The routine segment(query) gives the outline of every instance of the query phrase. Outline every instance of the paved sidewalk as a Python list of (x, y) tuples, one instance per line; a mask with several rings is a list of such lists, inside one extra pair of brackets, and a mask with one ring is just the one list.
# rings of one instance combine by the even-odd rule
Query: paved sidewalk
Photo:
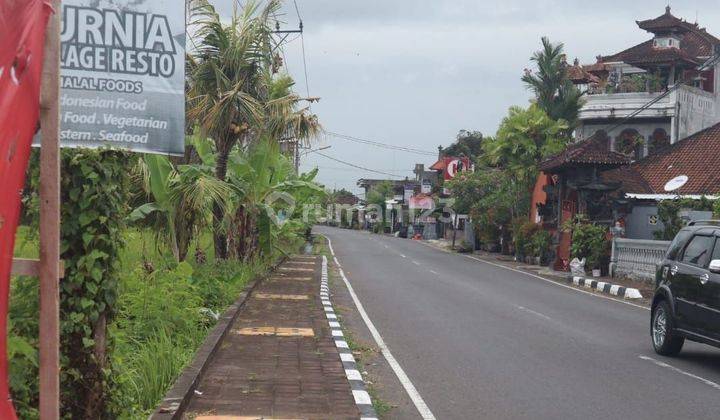
[(318, 292), (321, 279), (321, 258), (314, 256), (294, 256), (255, 289), (220, 345), (187, 408), (184, 418), (201, 420), (222, 419), (347, 419), (360, 417), (345, 371), (331, 333)]

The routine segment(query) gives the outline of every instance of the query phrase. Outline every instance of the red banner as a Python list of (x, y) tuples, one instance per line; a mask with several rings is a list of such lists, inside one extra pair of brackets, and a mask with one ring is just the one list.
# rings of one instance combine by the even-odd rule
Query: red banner
[(0, 419), (15, 419), (15, 415), (8, 387), (7, 334), (6, 322), (8, 310), (9, 279), (12, 262), (15, 235), (19, 218), (21, 193), (23, 188), (32, 139), (37, 127), (45, 30), (51, 7), (42, 0), (1, 0), (0, 5), (0, 280)]

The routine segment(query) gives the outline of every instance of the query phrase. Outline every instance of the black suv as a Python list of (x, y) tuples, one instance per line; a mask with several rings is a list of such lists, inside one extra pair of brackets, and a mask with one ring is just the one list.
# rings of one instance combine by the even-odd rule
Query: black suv
[(679, 353), (686, 339), (720, 347), (720, 221), (698, 221), (692, 222), (678, 233), (672, 242), (663, 261), (658, 266), (656, 277), (656, 289), (652, 303), (651, 320), (651, 335), (654, 348), (658, 354), (671, 356)]

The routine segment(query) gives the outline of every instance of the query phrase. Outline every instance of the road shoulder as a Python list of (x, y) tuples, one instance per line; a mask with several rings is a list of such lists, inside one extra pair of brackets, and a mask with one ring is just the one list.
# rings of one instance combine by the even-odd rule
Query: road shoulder
[(365, 381), (378, 417), (382, 419), (415, 419), (419, 418), (417, 410), (387, 361), (375, 345), (371, 334), (354, 304), (352, 297), (341, 277), (337, 266), (330, 251), (325, 237), (318, 235), (315, 245), (317, 254), (325, 255), (328, 259), (328, 271), (330, 296), (341, 324), (347, 342), (358, 364), (358, 369), (361, 373)]

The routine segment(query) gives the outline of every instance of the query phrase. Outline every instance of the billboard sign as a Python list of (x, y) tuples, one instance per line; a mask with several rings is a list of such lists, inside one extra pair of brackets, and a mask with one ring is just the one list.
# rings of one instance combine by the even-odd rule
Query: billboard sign
[(411, 186), (405, 186), (404, 188), (404, 192), (403, 199), (406, 204), (414, 194), (414, 188)]
[(109, 147), (134, 151), (165, 154), (182, 154), (184, 150), (185, 114), (185, 9), (172, 0), (63, 0), (61, 43), (60, 138), (62, 147)]
[(447, 180), (452, 179), (460, 172), (471, 170), (471, 163), (468, 157), (455, 158), (446, 158), (445, 166), (444, 179)]

